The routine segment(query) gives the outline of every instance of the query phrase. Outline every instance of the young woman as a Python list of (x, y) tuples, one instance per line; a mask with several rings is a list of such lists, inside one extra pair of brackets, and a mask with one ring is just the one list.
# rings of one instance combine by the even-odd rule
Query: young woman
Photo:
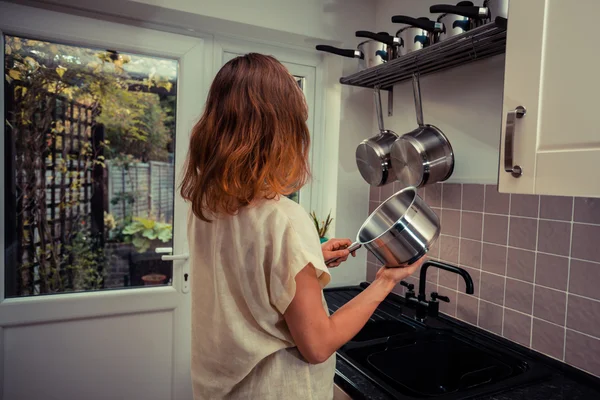
[(284, 196), (301, 189), (309, 177), (308, 157), (310, 140), (306, 121), (308, 112), (303, 93), (285, 67), (272, 57), (258, 54), (249, 54), (232, 60), (221, 69), (211, 86), (203, 116), (193, 129), (181, 195), (192, 204), (188, 231), (192, 270), (192, 376), (195, 399), (318, 400), (332, 398), (335, 363), (335, 351), (359, 332), (379, 304), (399, 281), (415, 271), (421, 263), (402, 268), (382, 268), (370, 286), (332, 316), (328, 313), (322, 291), (331, 278), (323, 260), (337, 257), (347, 258), (350, 239), (331, 240), (322, 246), (312, 221), (304, 209)]

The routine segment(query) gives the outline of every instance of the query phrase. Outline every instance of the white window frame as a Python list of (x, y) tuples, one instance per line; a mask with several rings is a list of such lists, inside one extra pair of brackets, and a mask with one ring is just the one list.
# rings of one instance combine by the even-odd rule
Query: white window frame
[[(327, 206), (324, 201), (325, 187), (325, 181), (323, 177), (325, 172), (325, 153), (324, 122), (325, 118), (324, 111), (324, 71), (323, 60), (319, 55), (305, 49), (299, 49), (234, 39), (215, 37), (214, 43), (213, 68), (215, 75), (222, 66), (227, 55), (241, 55), (253, 52), (272, 55), (287, 66), (292, 75), (305, 77), (305, 85), (303, 89), (307, 95), (313, 96), (314, 100), (307, 123), (311, 134), (311, 147), (309, 156), (312, 178), (300, 192), (300, 205), (308, 212), (315, 211), (320, 218), (324, 218), (330, 211), (334, 214), (333, 206)], [(333, 226), (329, 232), (330, 237), (333, 233)]]

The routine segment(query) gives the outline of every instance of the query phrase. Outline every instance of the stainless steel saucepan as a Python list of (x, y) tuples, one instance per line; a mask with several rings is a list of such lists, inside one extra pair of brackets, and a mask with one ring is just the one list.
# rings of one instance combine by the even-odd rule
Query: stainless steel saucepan
[[(390, 267), (396, 267), (413, 264), (426, 254), (438, 237), (440, 232), (439, 218), (418, 195), (415, 187), (409, 187), (398, 192), (381, 204), (367, 219), (359, 230), (356, 240), (348, 249), (351, 253), (363, 246), (368, 250), (384, 265)], [(326, 261), (327, 265), (339, 259), (339, 257)]]
[(385, 53), (387, 49), (387, 45), (375, 40), (368, 40), (360, 43), (357, 47), (357, 49), (341, 49), (333, 46), (325, 45), (317, 45), (316, 50), (333, 54), (349, 58), (355, 58), (359, 59), (357, 71), (361, 71), (384, 63), (384, 59), (380, 56)]
[(361, 175), (366, 182), (373, 186), (382, 186), (394, 181), (395, 177), (390, 157), (390, 152), (393, 144), (398, 139), (398, 135), (394, 131), (384, 129), (380, 93), (377, 87), (374, 92), (374, 96), (379, 130), (378, 134), (360, 143), (356, 150), (356, 160), (357, 166)]
[(396, 59), (400, 54), (401, 49), (403, 42), (402, 38), (389, 35), (387, 32), (382, 32), (376, 33), (368, 31), (356, 31), (356, 37), (363, 38), (368, 38), (377, 41), (386, 45), (387, 47), (385, 51), (380, 51), (376, 54), (380, 55), (383, 60), (387, 62)]
[(439, 41), (443, 41), (451, 37), (468, 31), (483, 24), (488, 17), (489, 12), (487, 8), (474, 6), (473, 2), (469, 1), (461, 1), (456, 5), (440, 4), (434, 5), (430, 7), (430, 12), (434, 14), (439, 13), (443, 14), (438, 17), (437, 21), (443, 24), (443, 30), (439, 36)]
[(421, 187), (425, 185), (447, 180), (452, 174), (454, 167), (454, 155), (452, 147), (449, 141), (442, 131), (433, 125), (424, 124), (420, 91), (419, 75), (414, 74), (413, 79), (413, 89), (418, 128), (400, 137), (393, 145), (391, 151), (391, 163), (397, 180), (405, 186)]

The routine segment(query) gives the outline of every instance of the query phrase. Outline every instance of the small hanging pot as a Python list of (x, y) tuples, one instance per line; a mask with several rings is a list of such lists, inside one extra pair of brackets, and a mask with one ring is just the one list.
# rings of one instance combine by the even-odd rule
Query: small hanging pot
[(452, 174), (454, 167), (454, 154), (451, 144), (441, 130), (434, 126), (424, 124), (421, 100), (419, 77), (415, 74), (413, 78), (413, 89), (418, 128), (400, 137), (394, 144), (391, 151), (391, 162), (394, 167), (396, 179), (405, 187), (413, 186), (418, 187), (447, 180)]
[(356, 150), (356, 162), (360, 173), (364, 180), (372, 186), (382, 186), (395, 180), (395, 177), (390, 158), (390, 152), (393, 144), (398, 139), (398, 135), (392, 131), (384, 129), (380, 92), (379, 88), (375, 88), (374, 94), (379, 130), (378, 134), (360, 143)]

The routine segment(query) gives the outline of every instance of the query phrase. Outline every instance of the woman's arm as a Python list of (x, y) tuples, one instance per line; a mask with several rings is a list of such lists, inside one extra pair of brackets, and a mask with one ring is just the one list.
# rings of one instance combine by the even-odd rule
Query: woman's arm
[(324, 362), (336, 351), (358, 333), (367, 322), (377, 307), (400, 281), (415, 272), (426, 258), (422, 258), (418, 263), (402, 268), (381, 268), (372, 284), (331, 316), (328, 316), (322, 305), (322, 290), (316, 276), (316, 270), (310, 263), (296, 275), (296, 293), (284, 316), (293, 338), (300, 352), (308, 362), (315, 364)]

